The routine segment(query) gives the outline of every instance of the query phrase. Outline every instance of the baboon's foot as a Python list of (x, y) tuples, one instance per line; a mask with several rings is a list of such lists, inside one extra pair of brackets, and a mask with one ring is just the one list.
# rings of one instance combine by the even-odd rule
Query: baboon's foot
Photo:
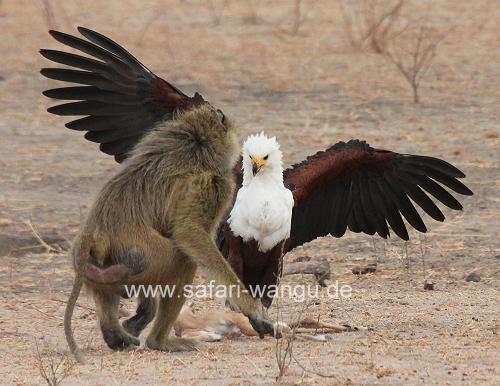
[(278, 339), (280, 339), (282, 335), (281, 331), (278, 325), (268, 320), (257, 317), (248, 317), (250, 323), (255, 331), (258, 333), (260, 338), (263, 339), (265, 335), (269, 335), (273, 336)]
[(122, 323), (123, 328), (132, 335), (138, 337), (144, 328), (154, 319), (156, 311), (156, 302), (154, 298), (140, 298), (138, 302), (138, 306), (136, 310), (136, 314)]
[(122, 324), (123, 328), (130, 334), (135, 337), (138, 337), (142, 331), (152, 319), (147, 316), (149, 315), (141, 314), (137, 314), (132, 317), (126, 320)]
[(101, 328), (104, 340), (111, 349), (116, 350), (122, 350), (128, 347), (132, 346), (136, 346), (140, 345), (140, 340), (126, 332), (125, 330), (121, 329), (111, 329)]
[(178, 352), (195, 351), (200, 347), (200, 343), (193, 339), (182, 338), (176, 337), (171, 337), (165, 342), (161, 343), (161, 344), (148, 338), (145, 345), (151, 349), (169, 352)]
[(143, 323), (141, 323), (141, 317), (138, 318), (138, 315), (134, 315), (134, 316), (126, 320), (122, 323), (122, 327), (130, 334), (133, 336), (138, 337), (140, 334), (143, 328), (142, 327)]

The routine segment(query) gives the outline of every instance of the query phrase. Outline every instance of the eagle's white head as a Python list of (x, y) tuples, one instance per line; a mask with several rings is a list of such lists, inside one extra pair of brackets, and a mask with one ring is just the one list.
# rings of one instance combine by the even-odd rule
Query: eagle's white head
[(275, 137), (269, 138), (262, 132), (259, 134), (250, 135), (243, 144), (243, 184), (246, 185), (255, 178), (268, 178), (282, 182), (283, 178), (282, 155), (279, 145)]

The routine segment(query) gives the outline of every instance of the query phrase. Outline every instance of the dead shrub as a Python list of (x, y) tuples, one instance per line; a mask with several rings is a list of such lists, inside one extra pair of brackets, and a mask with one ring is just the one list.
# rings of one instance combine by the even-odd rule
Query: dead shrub
[(377, 53), (382, 53), (389, 41), (399, 34), (401, 30), (404, 30), (404, 21), (400, 16), (401, 10), (404, 6), (405, 0), (339, 0), (346, 36), (352, 48), (359, 50), (370, 48)]
[(36, 356), (40, 375), (49, 386), (57, 386), (61, 384), (64, 379), (68, 377), (70, 372), (76, 364), (76, 361), (70, 352), (62, 353), (52, 350), (47, 346), (41, 351), (37, 340), (35, 340)]
[(421, 22), (417, 22), (414, 26), (407, 28), (394, 39), (382, 50), (381, 54), (394, 65), (410, 86), (412, 90), (414, 103), (420, 103), (419, 89), (420, 84), (430, 68), (436, 56), (438, 47), (449, 32), (440, 32), (434, 28), (427, 26)]

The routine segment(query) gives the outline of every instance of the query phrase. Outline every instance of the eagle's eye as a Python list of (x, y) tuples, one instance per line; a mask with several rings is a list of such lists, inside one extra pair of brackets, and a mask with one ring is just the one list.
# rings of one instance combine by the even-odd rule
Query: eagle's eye
[(267, 160), (269, 156), (270, 155), (266, 155), (266, 156), (262, 158), (265, 160)]

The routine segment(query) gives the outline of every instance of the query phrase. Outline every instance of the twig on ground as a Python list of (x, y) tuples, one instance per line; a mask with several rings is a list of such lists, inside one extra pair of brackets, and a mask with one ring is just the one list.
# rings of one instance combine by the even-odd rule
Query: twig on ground
[(307, 368), (302, 364), (300, 362), (294, 355), (293, 358), (295, 362), (304, 372), (319, 376), (319, 377), (326, 378), (332, 378), (336, 379), (339, 383), (344, 383), (344, 381), (340, 382), (342, 381), (339, 378), (336, 374), (326, 374), (310, 369)]
[(45, 242), (39, 233), (35, 228), (29, 219), (28, 221), (25, 221), (25, 223), (28, 227), (35, 238), (36, 238), (40, 245), (46, 249), (46, 253), (63, 253), (65, 252), (62, 248), (58, 246), (54, 247)]
[[(95, 310), (93, 308), (82, 305), (78, 303), (76, 303), (75, 306), (81, 308), (85, 309), (89, 311), (95, 312)], [(49, 297), (49, 300), (59, 302), (65, 304), (67, 304), (67, 301), (59, 299), (56, 298), (52, 296), (53, 297)]]

